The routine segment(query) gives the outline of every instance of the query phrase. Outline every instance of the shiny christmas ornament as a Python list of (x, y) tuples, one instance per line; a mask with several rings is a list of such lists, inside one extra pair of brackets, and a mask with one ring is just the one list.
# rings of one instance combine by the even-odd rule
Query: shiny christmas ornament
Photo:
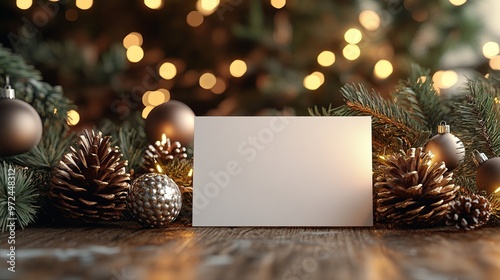
[(498, 157), (493, 158), (489, 159), (485, 154), (475, 150), (473, 152), (473, 160), (478, 168), (476, 175), (476, 188), (479, 190), (483, 190), (490, 194), (500, 193), (500, 158)]
[(155, 107), (148, 115), (147, 119), (145, 121), (145, 131), (149, 142), (152, 144), (162, 139), (162, 135), (164, 134), (174, 142), (176, 141), (180, 142), (183, 146), (189, 146), (192, 144), (194, 135), (194, 121), (195, 113), (185, 104), (178, 101), (170, 101)]
[(6, 79), (6, 85), (0, 94), (0, 126), (2, 130), (0, 137), (0, 157), (11, 156), (27, 152), (30, 150), (40, 142), (42, 135), (43, 128), (41, 119), (36, 110), (27, 103), (18, 99), (15, 99), (15, 90), (11, 88), (8, 76)]
[(461, 140), (454, 135), (450, 133), (450, 126), (446, 124), (446, 122), (442, 121), (437, 129), (438, 134), (433, 137), (426, 143), (425, 148), (426, 151), (431, 151), (434, 156), (434, 162), (443, 161), (447, 167), (448, 171), (450, 171), (456, 168), (464, 161), (465, 153), (465, 149), (463, 144)]
[(147, 173), (134, 180), (131, 186), (127, 200), (127, 207), (136, 221), (146, 227), (161, 227), (167, 225), (176, 219), (182, 207), (182, 195), (180, 189), (174, 181), (166, 175), (155, 173)]

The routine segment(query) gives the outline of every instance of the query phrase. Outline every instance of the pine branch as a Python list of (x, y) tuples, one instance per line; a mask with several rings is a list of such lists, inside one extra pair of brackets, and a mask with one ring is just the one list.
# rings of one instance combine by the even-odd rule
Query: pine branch
[(42, 79), (40, 72), (33, 67), (32, 65), (28, 65), (25, 61), (20, 55), (12, 53), (11, 50), (0, 45), (0, 75), (3, 76), (8, 75), (12, 78), (22, 78), (40, 80)]
[[(7, 231), (10, 220), (7, 218), (17, 218), (16, 224), (22, 228), (24, 228), (35, 220), (38, 207), (37, 202), (38, 195), (36, 191), (36, 187), (33, 182), (32, 178), (33, 174), (31, 170), (12, 166), (4, 162), (0, 163), (0, 231), (2, 232)], [(14, 182), (8, 179), (14, 177)], [(11, 181), (16, 183), (14, 185), (10, 185)], [(14, 200), (8, 198), (13, 196)], [(14, 207), (9, 209), (9, 206), (13, 206)], [(12, 212), (15, 216), (11, 216)]]
[(131, 175), (137, 174), (142, 172), (143, 162), (143, 154), (147, 147), (147, 142), (145, 138), (141, 135), (139, 131), (128, 126), (122, 126), (118, 132), (116, 137), (112, 137), (119, 143), (114, 143), (119, 146), (124, 158), (124, 159), (128, 160), (128, 167), (130, 171)]
[(457, 123), (462, 135), (462, 141), (467, 145), (465, 149), (469, 151), (476, 150), (480, 151), (490, 156), (500, 156), (500, 115), (498, 105), (495, 101), (497, 93), (493, 87), (481, 79), (482, 80), (469, 80), (467, 83), (468, 93), (465, 97), (465, 101), (462, 105), (458, 107), (456, 114)]
[(353, 85), (346, 85), (341, 90), (347, 104), (337, 108), (332, 112), (328, 112), (332, 115), (345, 116), (359, 115), (372, 116), (372, 129), (377, 133), (373, 133), (374, 139), (378, 146), (390, 147), (390, 149), (395, 151), (402, 150), (422, 145), (428, 137), (429, 133), (420, 123), (412, 119), (405, 110), (393, 102), (385, 99), (379, 94), (375, 92), (370, 93), (361, 85), (357, 87)]
[(423, 69), (413, 63), (410, 76), (407, 80), (401, 80), (396, 91), (393, 95), (395, 103), (407, 111), (407, 112), (421, 127), (425, 127), (428, 131), (436, 128), (442, 120), (445, 120), (445, 116), (449, 113), (444, 105), (440, 97), (434, 88), (432, 78), (429, 74), (431, 70)]

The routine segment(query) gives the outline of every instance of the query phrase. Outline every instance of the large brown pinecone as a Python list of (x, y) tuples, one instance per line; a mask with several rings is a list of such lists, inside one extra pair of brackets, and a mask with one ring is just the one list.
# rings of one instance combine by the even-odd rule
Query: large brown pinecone
[(426, 152), (421, 148), (411, 148), (406, 153), (402, 151), (397, 154), (388, 156), (381, 161), (381, 175), (375, 184), (375, 209), (377, 220), (381, 222), (410, 225), (414, 224), (431, 226), (435, 225), (444, 218), (448, 208), (449, 203), (455, 199), (459, 187), (451, 184), (453, 173), (446, 173), (447, 169), (443, 162), (432, 163), (433, 156), (431, 152)]
[(457, 229), (461, 229), (470, 230), (481, 226), (487, 223), (489, 219), (491, 214), (490, 209), (490, 204), (487, 198), (480, 195), (472, 194), (469, 196), (460, 196), (457, 200), (450, 203), (448, 211), (446, 216), (447, 218), (446, 225), (451, 225), (456, 227)]
[(126, 198), (129, 188), (130, 176), (126, 171), (127, 161), (122, 159), (122, 155), (117, 147), (112, 148), (110, 142), (110, 136), (103, 137), (101, 132), (97, 132), (85, 130), (76, 143), (76, 148), (70, 146), (70, 151), (66, 153), (55, 170), (49, 195), (54, 202), (55, 206), (60, 209), (64, 216), (83, 220), (89, 222), (94, 222), (120, 219), (122, 211), (126, 208)]
[(152, 173), (164, 173), (160, 170), (158, 170), (158, 165), (161, 166), (166, 165), (174, 159), (186, 159), (187, 157), (186, 148), (181, 145), (180, 142), (176, 141), (172, 144), (170, 139), (166, 137), (160, 141), (156, 141), (154, 145), (149, 145), (143, 156), (144, 160), (144, 169)]

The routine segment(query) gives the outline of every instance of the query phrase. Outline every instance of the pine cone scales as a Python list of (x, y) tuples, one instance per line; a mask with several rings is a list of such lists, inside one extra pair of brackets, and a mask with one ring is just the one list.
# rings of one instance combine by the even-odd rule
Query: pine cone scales
[(80, 137), (75, 148), (71, 146), (69, 152), (63, 158), (55, 169), (49, 196), (55, 201), (55, 206), (62, 210), (63, 215), (70, 218), (76, 218), (91, 222), (102, 220), (112, 220), (119, 219), (122, 211), (126, 208), (126, 198), (129, 187), (130, 176), (126, 171), (127, 161), (123, 159), (117, 147), (111, 149), (110, 136), (103, 137), (101, 133), (90, 132), (86, 130)]
[(455, 201), (450, 204), (448, 211), (446, 216), (447, 218), (446, 224), (454, 226), (458, 229), (462, 229), (469, 230), (479, 227), (487, 223), (490, 217), (491, 213), (491, 208), (488, 199), (480, 195), (471, 194), (470, 196), (461, 196)]
[(375, 184), (376, 199), (375, 200), (377, 219), (381, 221), (403, 224), (426, 224), (431, 225), (443, 219), (448, 208), (448, 204), (454, 200), (459, 187), (451, 184), (453, 173), (446, 173), (447, 170), (443, 162), (435, 163), (432, 162), (432, 153), (426, 152), (421, 148), (413, 148), (399, 154), (389, 156), (381, 162), (382, 176), (378, 178)]
[(170, 139), (164, 136), (162, 141), (156, 141), (154, 145), (149, 145), (147, 149), (144, 154), (144, 163), (145, 169), (149, 172), (160, 172), (157, 169), (157, 163), (161, 166), (166, 165), (175, 159), (186, 159), (187, 157), (186, 148), (181, 145), (180, 142), (176, 141), (172, 144)]

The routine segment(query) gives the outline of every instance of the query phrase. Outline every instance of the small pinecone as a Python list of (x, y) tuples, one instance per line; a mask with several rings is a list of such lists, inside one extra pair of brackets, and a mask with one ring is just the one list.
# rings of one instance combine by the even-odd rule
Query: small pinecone
[(487, 198), (480, 195), (472, 194), (469, 196), (461, 196), (455, 201), (450, 203), (448, 211), (446, 215), (447, 219), (446, 224), (454, 226), (458, 229), (462, 229), (469, 230), (479, 227), (487, 223), (489, 219), (491, 214), (490, 209), (490, 204)]
[(176, 141), (172, 144), (169, 138), (164, 137), (161, 141), (156, 141), (154, 145), (149, 145), (147, 149), (144, 154), (144, 166), (147, 171), (152, 173), (160, 171), (156, 168), (158, 163), (160, 166), (165, 165), (172, 161), (174, 158), (179, 159), (183, 159), (187, 158), (186, 148), (181, 145), (180, 142)]
[(49, 195), (54, 202), (56, 207), (60, 209), (64, 216), (91, 222), (114, 220), (120, 219), (122, 212), (126, 207), (126, 198), (129, 188), (130, 175), (126, 171), (127, 161), (123, 159), (118, 147), (112, 148), (110, 142), (110, 136), (103, 137), (101, 132), (97, 132), (85, 130), (77, 142), (77, 148), (71, 147), (55, 169), (51, 189)]
[(446, 173), (447, 169), (444, 162), (432, 163), (433, 154), (429, 152), (425, 152), (422, 148), (411, 148), (406, 153), (402, 151), (395, 155), (387, 156), (382, 162), (381, 171), (383, 175), (378, 178), (375, 184), (375, 209), (377, 220), (390, 223), (412, 225), (414, 224), (432, 226), (444, 219), (450, 202), (454, 200), (459, 187), (451, 184), (453, 173)]

